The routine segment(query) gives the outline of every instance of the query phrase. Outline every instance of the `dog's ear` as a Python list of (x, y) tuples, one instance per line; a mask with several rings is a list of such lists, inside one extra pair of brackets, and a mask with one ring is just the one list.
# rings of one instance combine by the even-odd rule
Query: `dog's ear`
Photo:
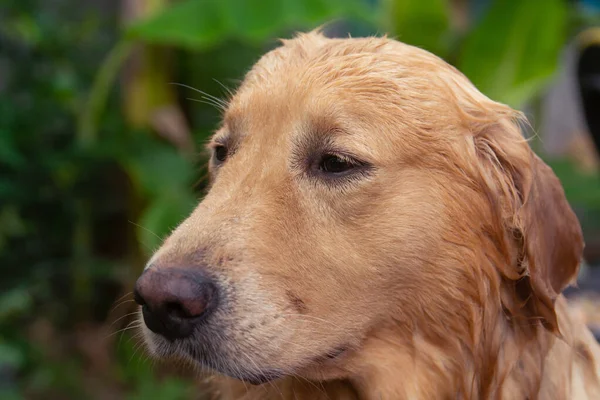
[(504, 230), (502, 240), (507, 253), (508, 265), (501, 267), (503, 276), (511, 286), (514, 304), (504, 304), (511, 313), (524, 313), (527, 318), (541, 318), (545, 326), (556, 333), (558, 328), (554, 306), (554, 302), (563, 289), (576, 280), (584, 246), (581, 228), (578, 220), (566, 199), (561, 183), (549, 166), (534, 154), (522, 134), (518, 123), (511, 120), (503, 119), (480, 129), (474, 136), (475, 149), (480, 160), (480, 172), (492, 203), (499, 222)]

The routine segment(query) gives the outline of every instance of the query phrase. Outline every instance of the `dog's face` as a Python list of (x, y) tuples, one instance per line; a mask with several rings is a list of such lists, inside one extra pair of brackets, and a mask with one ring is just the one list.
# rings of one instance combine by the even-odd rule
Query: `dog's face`
[(456, 98), (455, 87), (465, 87), (463, 96), (496, 105), (479, 94), (462, 75), (435, 57), (423, 51), (388, 39), (327, 39), (313, 33), (288, 42), (261, 59), (229, 102), (222, 125), (210, 142), (212, 187), (193, 213), (171, 235), (153, 257), (138, 284), (138, 301), (144, 305), (145, 334), (149, 349), (159, 356), (177, 355), (234, 377), (257, 383), (292, 373), (319, 380), (347, 375), (351, 359), (360, 355), (362, 341), (379, 327), (392, 322), (409, 326), (424, 315), (438, 316), (464, 287), (475, 286), (460, 261), (465, 246), (477, 244), (477, 219), (490, 218), (493, 212), (486, 201), (486, 194), (472, 185), (479, 161), (470, 129), (464, 122), (464, 109), (474, 104)]

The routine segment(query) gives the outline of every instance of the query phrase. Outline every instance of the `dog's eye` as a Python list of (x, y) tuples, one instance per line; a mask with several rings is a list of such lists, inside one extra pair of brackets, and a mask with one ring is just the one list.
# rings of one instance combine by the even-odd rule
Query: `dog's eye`
[(222, 145), (217, 145), (214, 149), (214, 155), (216, 160), (220, 162), (224, 162), (227, 158), (228, 154), (228, 148)]
[(348, 171), (352, 169), (356, 166), (356, 163), (348, 159), (343, 158), (335, 155), (328, 154), (323, 157), (320, 163), (319, 168), (322, 172), (333, 174), (339, 174)]

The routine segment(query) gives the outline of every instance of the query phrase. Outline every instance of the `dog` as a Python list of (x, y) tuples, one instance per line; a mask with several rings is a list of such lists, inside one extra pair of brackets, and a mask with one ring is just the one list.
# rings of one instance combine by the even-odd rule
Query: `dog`
[(193, 213), (175, 229), (151, 259), (136, 284), (135, 297), (142, 310), (144, 336), (150, 353), (161, 358), (178, 358), (215, 373), (211, 383), (216, 397), (224, 399), (507, 399), (600, 399), (600, 348), (583, 322), (573, 314), (561, 292), (576, 279), (584, 245), (580, 225), (555, 174), (531, 149), (522, 132), (525, 121), (522, 114), (481, 94), (461, 72), (427, 51), (384, 37), (333, 39), (315, 31), (298, 35), (262, 57), (247, 75), (225, 108), (222, 124), (209, 142), (211, 186)]

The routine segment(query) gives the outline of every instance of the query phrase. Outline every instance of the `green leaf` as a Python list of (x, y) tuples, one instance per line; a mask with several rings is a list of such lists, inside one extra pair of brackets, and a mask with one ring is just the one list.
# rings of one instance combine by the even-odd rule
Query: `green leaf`
[(176, 400), (184, 400), (190, 398), (194, 389), (193, 385), (189, 382), (174, 378), (168, 378), (163, 380), (149, 379), (150, 380), (141, 381), (136, 393), (132, 394), (127, 397), (127, 400), (143, 400), (147, 399)]
[(199, 49), (205, 49), (225, 40), (233, 38), (258, 43), (283, 32), (288, 27), (300, 29), (314, 28), (316, 24), (346, 17), (372, 20), (373, 13), (364, 0), (309, 0), (305, 2), (298, 0), (186, 0), (170, 7), (159, 14), (135, 24), (128, 29), (127, 34), (130, 38), (140, 39), (147, 42)]
[(9, 237), (14, 236), (23, 236), (27, 231), (26, 226), (20, 214), (20, 211), (16, 205), (8, 204), (0, 208), (0, 238), (4, 235)]
[(122, 156), (121, 162), (128, 174), (137, 192), (145, 206), (144, 212), (136, 222), (138, 239), (150, 255), (162, 241), (166, 235), (182, 221), (191, 211), (198, 201), (194, 195), (193, 184), (197, 177), (192, 161), (185, 158), (173, 148), (160, 142), (139, 139), (136, 144), (135, 153), (131, 150)]
[(168, 234), (190, 214), (197, 202), (194, 196), (188, 192), (180, 192), (178, 193), (166, 193), (162, 196), (155, 199), (149, 206), (140, 218), (138, 225), (138, 235), (139, 241), (143, 246), (148, 255), (154, 252)]
[[(24, 236), (27, 232), (27, 227), (20, 214), (20, 210), (14, 204), (9, 204), (0, 208), (0, 252), (6, 251), (6, 245), (9, 238), (20, 237)], [(2, 312), (2, 301), (4, 297), (0, 294), (0, 321), (3, 317)], [(0, 196), (3, 191), (3, 183), (0, 179)]]
[(296, 24), (302, 21), (311, 24), (316, 24), (320, 22), (324, 16), (334, 15), (340, 12), (340, 10), (331, 9), (336, 6), (335, 2), (329, 2), (321, 0), (307, 0), (303, 1), (291, 0), (282, 1), (282, 2), (286, 8), (285, 14), (289, 17), (291, 17), (291, 21), (285, 21), (290, 24)]
[(440, 56), (445, 56), (448, 50), (449, 26), (449, 6), (447, 1), (443, 0), (386, 0), (384, 3), (383, 16), (387, 30), (396, 36), (401, 41), (430, 51)]
[(33, 16), (25, 14), (26, 15), (21, 15), (15, 18), (8, 24), (7, 29), (3, 29), (3, 33), (7, 33), (10, 37), (21, 41), (29, 46), (34, 46), (43, 41), (43, 32), (38, 23)]
[(567, 11), (565, 2), (561, 0), (548, 0), (543, 3), (517, 0), (495, 0), (478, 26), (468, 35), (457, 67), (485, 94), (491, 98), (518, 108), (545, 85), (554, 72), (557, 64), (559, 53), (566, 40)]
[(134, 183), (144, 195), (151, 198), (160, 197), (165, 193), (169, 193), (186, 192), (191, 191), (194, 174), (193, 165), (172, 147), (160, 144), (147, 143), (139, 149), (139, 153), (124, 161), (125, 167)]
[(20, 154), (18, 150), (15, 141), (15, 137), (11, 133), (0, 128), (0, 163), (4, 163), (12, 167), (19, 167), (25, 164), (25, 158)]
[(219, 3), (222, 7), (221, 12), (227, 22), (227, 31), (235, 36), (242, 39), (253, 41), (260, 41), (265, 39), (273, 32), (281, 28), (282, 20), (282, 16), (284, 13), (283, 1), (277, 0), (247, 0), (243, 1), (235, 0), (224, 0)]
[(15, 369), (21, 368), (25, 362), (25, 357), (21, 349), (15, 346), (12, 346), (8, 343), (0, 341), (0, 367), (6, 367), (8, 366)]
[(588, 173), (578, 170), (576, 166), (571, 160), (565, 159), (545, 159), (562, 183), (567, 199), (573, 204), (585, 207), (594, 210), (600, 210), (600, 174), (596, 173)]
[(16, 288), (1, 294), (0, 297), (0, 322), (4, 321), (13, 316), (27, 314), (33, 306), (33, 299), (27, 290), (22, 288)]
[(22, 400), (24, 397), (18, 390), (14, 389), (7, 388), (7, 389), (0, 388), (0, 399), (7, 400)]
[(154, 16), (132, 25), (126, 33), (134, 38), (141, 39), (147, 42), (175, 45), (185, 47), (204, 48), (215, 44), (225, 37), (229, 35), (226, 17), (222, 12), (223, 8), (219, 0), (188, 0), (177, 3)]
[[(137, 339), (141, 330), (133, 329), (119, 334), (115, 346), (115, 353), (117, 361), (115, 365), (115, 372), (119, 380), (132, 386), (144, 385), (145, 382), (154, 382), (156, 378), (153, 372), (151, 364), (147, 362), (147, 355), (143, 346), (140, 350), (141, 342)], [(148, 397), (157, 399), (159, 397)]]

